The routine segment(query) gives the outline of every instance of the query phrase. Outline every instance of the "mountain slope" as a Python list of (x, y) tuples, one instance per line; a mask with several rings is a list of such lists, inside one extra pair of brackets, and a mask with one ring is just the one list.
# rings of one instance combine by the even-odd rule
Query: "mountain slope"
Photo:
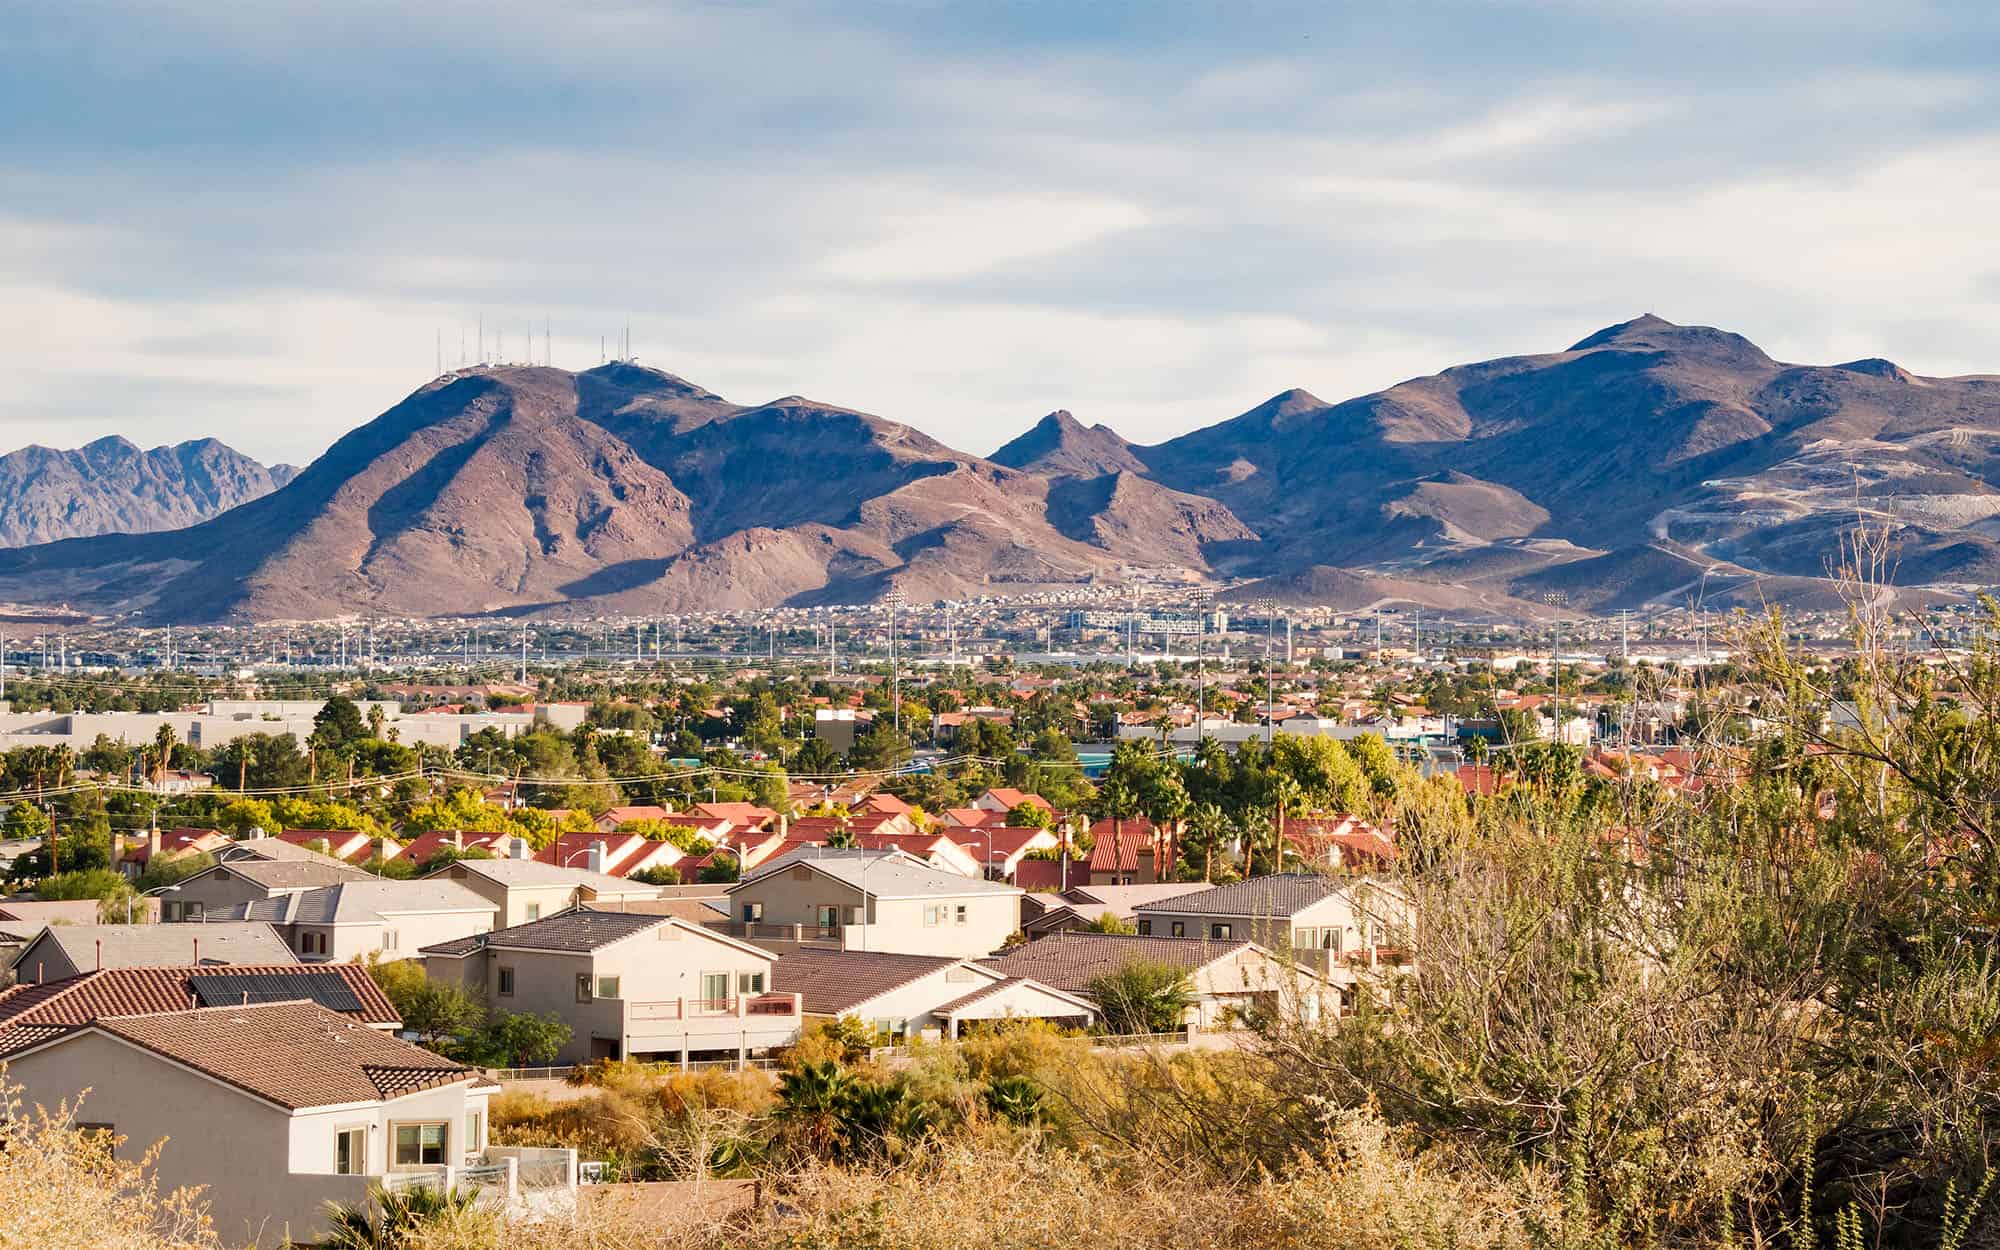
[(1047, 520), (1048, 481), (957, 452), (905, 425), (793, 397), (746, 408), (668, 374), (620, 363), (578, 374), (533, 367), (486, 368), (443, 377), (340, 441), (284, 488), (186, 531), (88, 538), (0, 553), (0, 599), (59, 602), (164, 620), (320, 618), (360, 612), (426, 615), (538, 611), (576, 605), (604, 611), (671, 611), (871, 598), (897, 586), (915, 599), (986, 593), (990, 585), (1070, 585), (1117, 571), (1127, 557), (1059, 533)]
[(1104, 425), (1085, 427), (1064, 409), (1046, 415), (1036, 425), (992, 454), (991, 461), (1002, 465), (1050, 477), (1091, 478), (1118, 472), (1145, 472), (1145, 467), (1131, 444)]
[(175, 529), (195, 524), (284, 485), (297, 471), (288, 465), (267, 467), (211, 438), (142, 450), (122, 437), (107, 437), (71, 451), (32, 446), (0, 456), (0, 546), (19, 546), (106, 533), (136, 533)]
[(1892, 533), (1895, 574), (1906, 584), (1985, 586), (2000, 575), (2000, 378), (1923, 378), (1881, 359), (1808, 367), (1776, 361), (1740, 335), (1646, 316), (1593, 333), (1565, 350), (1463, 365), (1337, 404), (1291, 389), (1232, 419), (1150, 447), (1054, 412), (988, 459), (962, 453), (905, 424), (795, 396), (744, 406), (661, 371), (620, 362), (581, 373), (534, 367), (478, 368), (441, 377), (346, 436), (284, 486), (184, 530), (86, 537), (0, 552), (0, 599), (166, 621), (577, 611), (646, 613), (866, 601), (896, 590), (917, 601), (1109, 583), (1149, 570), (1241, 583), (1249, 595), (1350, 605), (1386, 598), (1509, 615), (1558, 592), (1578, 607), (1679, 603), (1707, 591), (1815, 604), (1857, 518)]
[[(1464, 365), (1333, 406), (1293, 390), (1231, 420), (1137, 452), (1157, 481), (1219, 499), (1261, 534), (1269, 572), (1299, 572), (1321, 565), (1364, 565), (1416, 576), (1434, 562), (1462, 581), (1477, 563), (1467, 556), (1496, 541), (1530, 538), (1634, 557), (1661, 543), (1777, 577), (1824, 577), (1858, 516), (1896, 531), (1904, 577), (1982, 583), (1994, 563), (1987, 544), (2000, 532), (2000, 379), (1923, 379), (1879, 359), (1823, 368), (1779, 363), (1741, 336), (1706, 327), (1676, 325), (1650, 315), (1592, 334), (1565, 351)], [(1605, 589), (1585, 592), (1585, 603), (1633, 602), (1608, 587), (1646, 583), (1606, 565)], [(1500, 563), (1519, 577), (1518, 546)]]

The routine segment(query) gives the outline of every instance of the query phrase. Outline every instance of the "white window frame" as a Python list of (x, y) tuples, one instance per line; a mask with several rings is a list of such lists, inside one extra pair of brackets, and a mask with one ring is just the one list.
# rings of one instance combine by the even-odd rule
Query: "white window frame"
[(737, 991), (739, 995), (760, 994), (765, 993), (766, 975), (763, 971), (747, 972), (749, 971), (738, 972), (736, 979)]
[(599, 975), (595, 977), (594, 995), (595, 999), (616, 999), (622, 997), (621, 993), (622, 983), (621, 977), (615, 974)]
[[(335, 1132), (334, 1173), (338, 1175), (368, 1175), (369, 1171), (367, 1158), (369, 1133), (371, 1126), (367, 1124), (337, 1126)], [(359, 1137), (359, 1147), (350, 1156), (350, 1168), (343, 1170), (340, 1165), (340, 1151), (342, 1141), (351, 1137)]]
[[(449, 1166), (451, 1159), (451, 1122), (447, 1120), (417, 1120), (392, 1122), (390, 1126), (389, 1162), (391, 1171), (405, 1171), (422, 1170), (439, 1166)], [(400, 1158), (400, 1135), (405, 1128), (418, 1131), (417, 1153), (418, 1161), (414, 1163), (403, 1163)], [(424, 1150), (423, 1131), (430, 1128), (440, 1129), (441, 1137), (437, 1163), (422, 1162)]]

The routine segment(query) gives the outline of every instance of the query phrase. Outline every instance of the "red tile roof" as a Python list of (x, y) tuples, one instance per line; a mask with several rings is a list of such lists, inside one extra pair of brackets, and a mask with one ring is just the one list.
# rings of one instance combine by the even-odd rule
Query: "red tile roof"
[(358, 1019), (368, 1025), (399, 1025), (400, 1015), (363, 967), (353, 964), (288, 964), (104, 969), (44, 984), (15, 986), (0, 993), (0, 1049), (17, 1047), (16, 1030), (24, 1028), (75, 1027), (101, 1018), (189, 1010), (196, 1001), (190, 985), (191, 977), (222, 974), (295, 975), (332, 973), (341, 977), (363, 1006)]
[(1135, 816), (1114, 822), (1110, 817), (1091, 825), (1091, 833), (1095, 841), (1088, 868), (1095, 872), (1131, 872), (1137, 869), (1137, 854), (1140, 849), (1153, 847), (1155, 839), (1155, 828), (1147, 818)]

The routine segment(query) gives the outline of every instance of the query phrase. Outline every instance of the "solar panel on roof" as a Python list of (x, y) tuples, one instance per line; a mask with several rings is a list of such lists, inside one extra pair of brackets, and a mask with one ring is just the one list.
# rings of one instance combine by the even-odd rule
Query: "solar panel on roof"
[(292, 974), (221, 973), (191, 976), (188, 981), (191, 991), (201, 1007), (237, 1006), (308, 999), (330, 1010), (356, 1014), (363, 1010), (363, 1003), (339, 973), (317, 971)]

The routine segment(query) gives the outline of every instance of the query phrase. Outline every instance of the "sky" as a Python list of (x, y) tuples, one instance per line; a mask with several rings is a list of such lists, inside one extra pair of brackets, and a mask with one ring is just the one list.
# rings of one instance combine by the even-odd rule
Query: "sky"
[(2000, 372), (2000, 6), (1846, 0), (1542, 0), (1538, 3), (828, 0), (793, 4), (71, 0), (14, 8), (0, 34), (0, 444), (72, 446), (113, 433), (146, 445), (212, 435), (264, 460), (304, 462), (432, 377), (478, 347), (522, 359), (530, 326), (560, 367), (590, 368), (629, 324), (634, 356), (745, 404), (796, 393), (905, 421), (967, 451), (987, 453), (1056, 407), (1149, 443), (1225, 418), (1294, 385), (1337, 400), (1473, 359), (1555, 349), (1643, 312), (1740, 331), (1781, 359), (1820, 363), (1882, 355), (1922, 374)]

